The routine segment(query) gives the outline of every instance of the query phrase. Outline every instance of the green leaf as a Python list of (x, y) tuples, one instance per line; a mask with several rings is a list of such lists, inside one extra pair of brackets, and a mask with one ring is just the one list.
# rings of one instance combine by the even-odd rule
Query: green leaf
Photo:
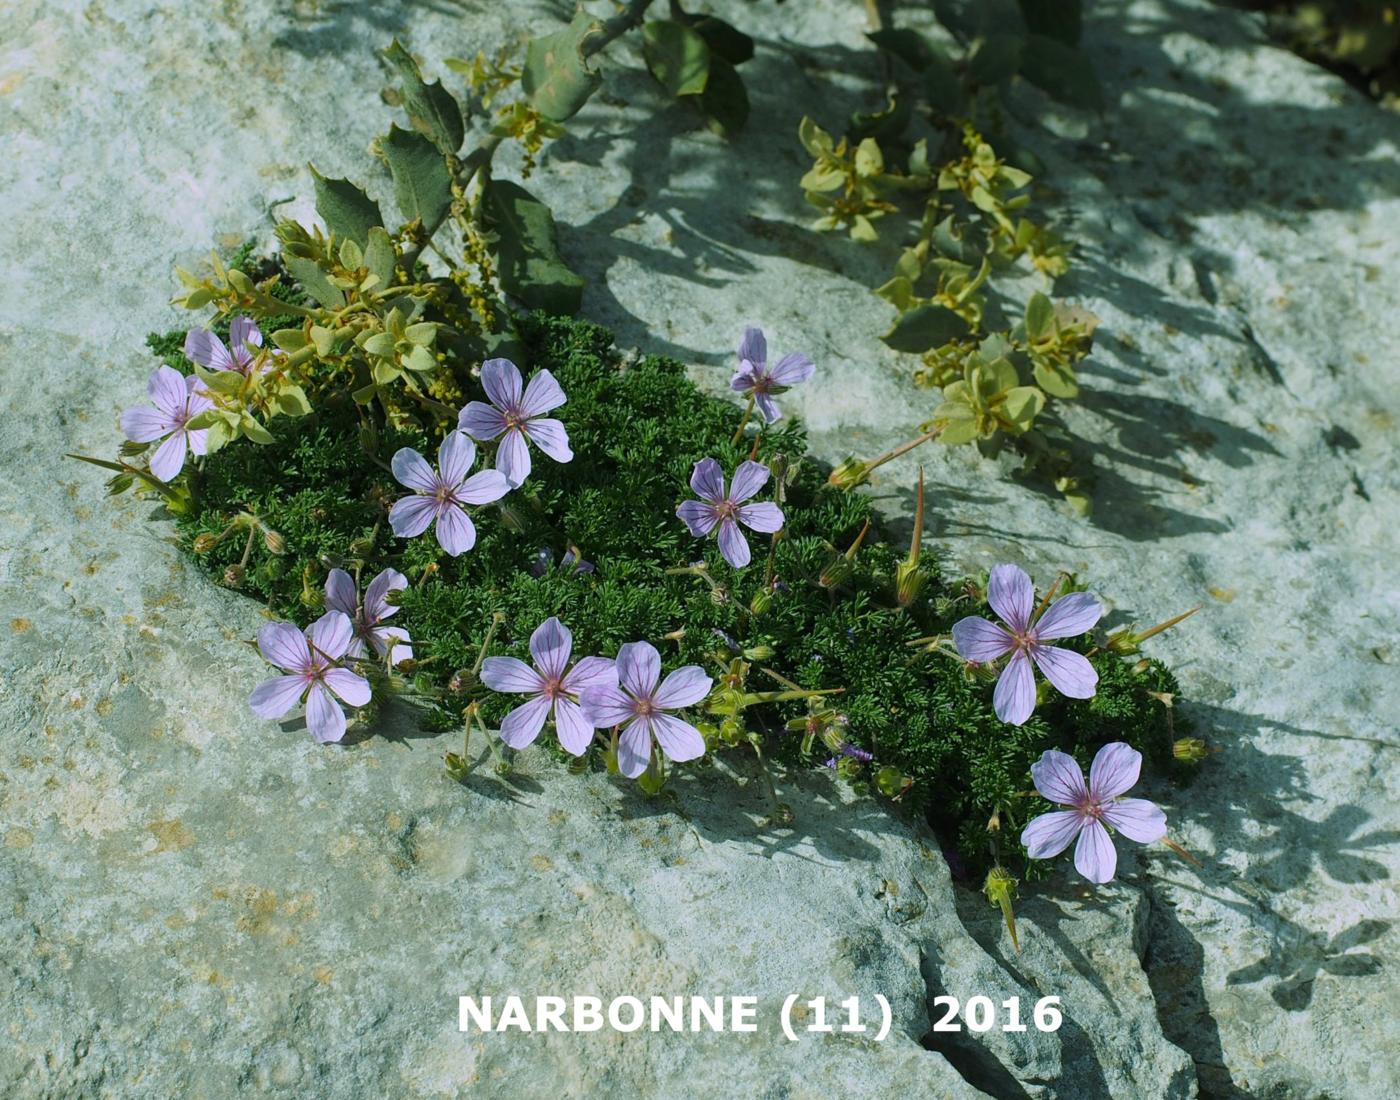
[(1029, 31), (1033, 34), (1053, 38), (1069, 46), (1078, 46), (1082, 28), (1082, 0), (1018, 0)]
[(834, 145), (832, 137), (809, 117), (804, 116), (799, 125), (799, 139), (805, 149), (812, 157), (817, 158), (832, 152)]
[(1077, 49), (1053, 38), (1033, 34), (1028, 40), (1020, 71), (1022, 76), (1054, 98), (1067, 105), (1089, 110), (1100, 110), (1103, 105), (1102, 91), (1088, 58)]
[(558, 314), (574, 314), (580, 307), (584, 280), (568, 268), (559, 253), (555, 223), (549, 208), (516, 183), (492, 178), (483, 190), (482, 209), (489, 228), (498, 235), (499, 277), (502, 288), (531, 307)]
[(711, 56), (708, 82), (701, 99), (701, 107), (707, 117), (709, 128), (722, 137), (733, 137), (744, 125), (749, 115), (750, 105), (743, 79), (730, 63), (716, 56)]
[(966, 109), (966, 90), (951, 60), (940, 50), (931, 50), (929, 61), (922, 74), (925, 95), (933, 108), (945, 115), (957, 115)]
[(704, 92), (709, 78), (711, 52), (704, 38), (693, 29), (673, 20), (653, 20), (645, 23), (642, 28), (644, 57), (649, 71), (672, 96), (697, 95)]
[(244, 436), (255, 444), (266, 445), (274, 442), (275, 438), (261, 423), (251, 416), (245, 415), (241, 421), (241, 426)]
[(398, 41), (394, 40), (382, 54), (398, 73), (402, 81), (402, 104), (415, 129), (427, 136), (444, 154), (455, 153), (461, 146), (466, 133), (462, 110), (456, 99), (438, 82), (425, 82), (416, 61)]
[(1016, 34), (996, 32), (975, 40), (968, 56), (968, 71), (977, 84), (987, 86), (999, 84), (1017, 73), (1021, 67), (1025, 44), (1024, 37)]
[(1045, 294), (1036, 291), (1028, 301), (1025, 312), (1025, 327), (1028, 340), (1033, 343), (1038, 341), (1053, 331), (1055, 316), (1053, 303)]
[(1044, 394), (1035, 386), (1020, 386), (1009, 390), (1002, 408), (1002, 415), (1020, 430), (1028, 429), (1037, 415), (1042, 411), (1045, 401)]
[(600, 29), (600, 24), (580, 8), (567, 28), (530, 40), (522, 76), (522, 88), (543, 117), (559, 123), (575, 115), (601, 83), (601, 76), (588, 69), (582, 50), (583, 39)]
[(852, 140), (859, 141), (866, 138), (888, 140), (898, 137), (905, 129), (912, 114), (911, 98), (896, 91), (890, 94), (885, 109), (878, 112), (856, 112), (851, 115), (848, 131)]
[(397, 256), (393, 243), (386, 230), (380, 226), (370, 230), (368, 241), (364, 254), (364, 263), (370, 274), (377, 278), (377, 286), (384, 288), (393, 284)]
[(282, 414), (292, 417), (298, 417), (308, 415), (311, 410), (310, 404), (303, 389), (299, 386), (289, 385), (279, 390), (275, 402), (278, 409)]
[(383, 225), (383, 218), (376, 203), (358, 187), (345, 179), (326, 178), (312, 164), (311, 169), (315, 184), (315, 204), (317, 212), (331, 232), (340, 237), (351, 240), (362, 247), (367, 243), (369, 229)]
[(324, 307), (337, 309), (345, 305), (344, 293), (331, 284), (325, 271), (314, 261), (308, 258), (293, 256), (284, 252), (282, 258), (284, 264), (288, 271), (304, 289)]
[(886, 345), (897, 351), (919, 353), (941, 346), (949, 341), (965, 335), (968, 331), (967, 323), (956, 314), (942, 306), (929, 304), (922, 306), (901, 315), (889, 331), (880, 338)]
[(426, 229), (431, 230), (438, 226), (449, 210), (452, 200), (452, 177), (443, 154), (429, 139), (420, 134), (391, 125), (390, 133), (379, 142), (393, 179), (396, 201), (406, 222), (419, 218)]
[(1072, 400), (1078, 397), (1079, 391), (1076, 374), (1071, 365), (1057, 365), (1034, 358), (1032, 367), (1035, 380), (1039, 386), (1052, 396), (1062, 399)]
[(888, 28), (867, 33), (866, 37), (882, 50), (898, 58), (916, 70), (922, 71), (929, 63), (932, 52), (930, 44), (926, 38), (917, 31), (906, 28)]
[(742, 64), (754, 56), (755, 48), (753, 39), (730, 24), (714, 16), (689, 17), (688, 25), (701, 36), (714, 54), (735, 66)]

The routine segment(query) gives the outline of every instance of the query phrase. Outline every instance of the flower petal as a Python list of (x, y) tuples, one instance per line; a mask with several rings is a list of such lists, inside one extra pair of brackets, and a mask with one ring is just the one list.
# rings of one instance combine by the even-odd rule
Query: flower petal
[(409, 586), (407, 576), (392, 568), (386, 568), (371, 581), (366, 591), (364, 601), (364, 612), (366, 619), (372, 626), (392, 616), (398, 611), (398, 607), (387, 602), (387, 593), (392, 592), (403, 591)]
[(467, 434), (461, 431), (451, 431), (445, 436), (440, 446), (438, 456), (441, 481), (454, 487), (464, 481), (476, 457), (476, 445)]
[(532, 462), (523, 432), (518, 428), (512, 428), (506, 432), (499, 444), (495, 460), (495, 469), (504, 477), (511, 487), (517, 487), (525, 482), (531, 472)]
[(534, 418), (525, 422), (522, 429), (527, 436), (547, 455), (556, 462), (565, 463), (572, 461), (574, 455), (571, 449), (566, 429), (561, 421), (553, 418)]
[[(381, 657), (389, 656), (391, 663), (395, 666), (404, 661), (413, 659), (413, 649), (408, 631), (400, 627), (390, 626), (377, 628), (371, 632), (370, 638), (376, 652)], [(353, 652), (347, 651), (348, 655), (354, 656)]]
[(556, 616), (552, 616), (539, 625), (531, 636), (529, 643), (530, 651), (540, 672), (548, 679), (561, 679), (567, 666), (572, 647), (572, 633)]
[(1103, 606), (1092, 594), (1085, 592), (1074, 592), (1055, 600), (1035, 624), (1034, 633), (1037, 639), (1042, 641), (1077, 636), (1091, 630), (1105, 612)]
[(723, 519), (719, 526), (718, 542), (721, 553), (727, 562), (735, 568), (744, 568), (751, 560), (751, 552), (748, 542), (734, 519)]
[(955, 623), (952, 628), (952, 637), (958, 653), (966, 660), (984, 663), (997, 659), (1015, 647), (1015, 639), (1000, 625), (978, 616), (968, 616)]
[(494, 691), (506, 693), (536, 694), (543, 690), (544, 682), (539, 673), (529, 665), (514, 657), (492, 656), (484, 660), (481, 669), (481, 681)]
[(126, 438), (135, 442), (146, 443), (159, 439), (174, 429), (174, 419), (156, 409), (142, 406), (123, 411), (120, 420), (121, 429)]
[(619, 682), (614, 659), (596, 656), (590, 656), (579, 660), (563, 679), (562, 686), (565, 692), (574, 695), (580, 695), (583, 691), (597, 687), (606, 687), (615, 688)]
[(447, 507), (438, 515), (435, 532), (439, 544), (445, 552), (454, 557), (468, 551), (474, 546), (476, 539), (476, 531), (473, 522), (461, 508), (454, 504)]
[(655, 714), (651, 719), (653, 732), (663, 751), (670, 760), (680, 762), (696, 759), (704, 754), (706, 747), (704, 738), (695, 727), (671, 715), (665, 714)]
[(343, 656), (354, 635), (353, 625), (349, 617), (338, 611), (332, 610), (326, 612), (307, 629), (307, 638), (312, 648), (330, 660), (337, 660)]
[(165, 440), (152, 456), (149, 462), (150, 472), (164, 482), (168, 482), (178, 475), (184, 464), (187, 454), (185, 433), (177, 430)]
[(669, 710), (673, 710), (694, 705), (702, 700), (709, 694), (713, 681), (699, 665), (688, 665), (674, 671), (667, 676), (655, 694), (654, 701), (658, 707)]
[(263, 346), (263, 338), (259, 328), (253, 320), (245, 316), (237, 316), (230, 321), (229, 344), (235, 357), (245, 364), (252, 359), (252, 355), (247, 346), (251, 345), (254, 350)]
[(782, 414), (780, 409), (769, 393), (759, 392), (756, 396), (756, 403), (762, 415), (767, 423), (773, 423), (780, 419)]
[(465, 432), (474, 438), (483, 441), (493, 439), (507, 428), (507, 424), (504, 415), (492, 406), (478, 401), (471, 401), (460, 410), (458, 421), (458, 430)]
[(233, 370), (237, 368), (224, 343), (212, 331), (196, 329), (187, 332), (183, 350), (186, 357), (197, 364), (213, 370)]
[(551, 701), (548, 697), (540, 695), (532, 698), (525, 703), (509, 712), (502, 721), (499, 732), (502, 741), (513, 749), (521, 749), (532, 743), (540, 734), (551, 707)]
[(1151, 801), (1139, 798), (1121, 798), (1103, 807), (1101, 813), (1102, 819), (1124, 836), (1141, 843), (1151, 843), (1164, 837), (1167, 832), (1166, 816), (1163, 810)]
[(501, 409), (506, 411), (518, 408), (522, 395), (522, 377), (517, 367), (508, 359), (499, 358), (484, 361), (481, 372), (481, 382), (491, 402)]
[(609, 728), (627, 721), (635, 716), (635, 706), (633, 701), (616, 686), (596, 686), (585, 689), (580, 698), (580, 705), (585, 717), (596, 728)]
[(738, 511), (738, 519), (742, 524), (759, 533), (774, 533), (782, 529), (785, 522), (784, 514), (777, 504), (772, 502), (761, 502), (742, 505)]
[(736, 468), (730, 487), (729, 498), (732, 502), (737, 504), (749, 499), (760, 490), (770, 477), (770, 472), (767, 466), (758, 462), (749, 460), (742, 463)]
[(742, 364), (732, 377), (730, 383), (730, 389), (739, 392), (747, 392), (753, 389), (757, 380), (753, 368), (748, 364)]
[(455, 490), (454, 497), (463, 504), (480, 505), (494, 502), (505, 496), (511, 489), (511, 483), (498, 470), (482, 470), (468, 478)]
[(987, 589), (988, 602), (1014, 634), (1025, 634), (1034, 606), (1034, 589), (1027, 574), (1016, 565), (1003, 564), (995, 567), (991, 572)]
[(707, 502), (695, 500), (687, 500), (677, 507), (676, 515), (684, 522), (694, 537), (704, 537), (710, 533), (718, 521), (718, 514), (714, 505)]
[(1082, 830), (1076, 845), (1074, 861), (1076, 868), (1082, 876), (1092, 882), (1100, 884), (1108, 882), (1114, 877), (1117, 860), (1115, 848), (1104, 826), (1096, 820), (1091, 820)]
[(1029, 857), (1035, 859), (1047, 859), (1059, 854), (1076, 838), (1089, 818), (1074, 810), (1048, 812), (1038, 816), (1026, 825), (1021, 835), (1021, 843), (1027, 848)]
[(660, 677), (660, 657), (655, 647), (645, 640), (622, 645), (619, 650), (616, 665), (620, 684), (636, 698), (651, 698), (655, 691)]
[(372, 694), (368, 680), (346, 668), (339, 667), (327, 670), (323, 675), (324, 682), (331, 691), (348, 705), (359, 707), (365, 706), (370, 702)]
[(580, 706), (569, 699), (559, 698), (555, 700), (554, 714), (556, 733), (561, 746), (573, 756), (583, 756), (593, 739), (595, 727), (585, 716)]
[(1030, 716), (1034, 708), (1036, 696), (1031, 663), (1024, 651), (1018, 650), (1012, 656), (1000, 675), (994, 692), (993, 703), (995, 712), (1001, 720), (1013, 725), (1022, 725)]
[(262, 626), (257, 635), (257, 645), (264, 659), (275, 666), (289, 672), (304, 673), (310, 670), (310, 653), (306, 638), (294, 624), (286, 622), (272, 622)]
[(565, 393), (549, 369), (541, 369), (534, 374), (524, 392), (521, 402), (521, 410), (527, 419), (537, 417), (567, 403)]
[(202, 429), (192, 430), (186, 429), (184, 433), (191, 453), (200, 456), (207, 454), (207, 445), (208, 429)]
[(286, 675), (269, 679), (259, 684), (249, 696), (249, 705), (258, 716), (267, 719), (277, 719), (282, 717), (297, 705), (307, 685), (307, 678), (301, 675)]
[(1090, 767), (1089, 780), (1089, 791), (1097, 801), (1106, 802), (1123, 794), (1136, 784), (1140, 776), (1142, 760), (1142, 754), (1124, 742), (1112, 742), (1099, 749)]
[(355, 582), (345, 570), (336, 568), (329, 572), (325, 585), (325, 607), (330, 610), (338, 611), (353, 619), (359, 611), (359, 602)]
[(420, 453), (410, 448), (401, 448), (391, 458), (391, 469), (396, 479), (405, 486), (423, 493), (432, 493), (437, 489), (438, 480), (432, 469)]
[(791, 386), (808, 380), (815, 371), (815, 363), (805, 355), (793, 352), (780, 359), (770, 372), (770, 376), (777, 385)]
[(767, 351), (765, 335), (760, 328), (751, 326), (746, 328), (738, 350), (738, 356), (741, 363), (746, 362), (760, 369), (766, 362)]
[(306, 706), (306, 722), (309, 730), (317, 741), (322, 743), (338, 742), (343, 738), (346, 728), (346, 720), (343, 710), (323, 684), (315, 683), (308, 694)]
[(1088, 794), (1082, 771), (1073, 757), (1063, 752), (1054, 749), (1045, 751), (1037, 762), (1031, 766), (1030, 771), (1035, 788), (1044, 798), (1062, 805), (1075, 806), (1086, 800)]
[(389, 518), (392, 529), (397, 537), (410, 538), (415, 537), (423, 533), (431, 523), (437, 512), (436, 501), (431, 497), (423, 495), (413, 495), (399, 499), (390, 509)]
[(651, 733), (650, 724), (646, 718), (637, 718), (628, 724), (621, 733), (618, 744), (618, 764), (620, 772), (628, 778), (635, 778), (645, 771), (650, 761), (651, 743)]
[(1095, 693), (1098, 675), (1087, 658), (1080, 654), (1064, 648), (1039, 645), (1035, 645), (1030, 648), (1036, 664), (1051, 684), (1067, 697), (1079, 699), (1091, 698)]
[(690, 485), (694, 492), (702, 499), (716, 504), (725, 499), (725, 483), (721, 468), (715, 459), (707, 457), (695, 463), (690, 480)]

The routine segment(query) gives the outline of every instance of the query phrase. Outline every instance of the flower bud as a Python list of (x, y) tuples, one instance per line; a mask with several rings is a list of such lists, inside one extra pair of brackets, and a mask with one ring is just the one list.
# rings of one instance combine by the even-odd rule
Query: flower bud
[(901, 607), (906, 607), (916, 599), (924, 583), (925, 578), (919, 568), (918, 563), (906, 560), (901, 562), (896, 568), (895, 578), (896, 600)]
[(760, 590), (754, 594), (750, 602), (750, 612), (757, 616), (765, 614), (771, 606), (772, 602), (772, 598), (771, 593), (766, 590)]
[(828, 484), (836, 488), (847, 490), (851, 489), (863, 483), (868, 479), (871, 468), (867, 462), (857, 459), (852, 456), (833, 469), (828, 479)]
[(761, 644), (743, 650), (743, 656), (750, 661), (765, 661), (771, 659), (774, 653), (773, 647), (765, 644)]
[(825, 588), (833, 588), (838, 587), (849, 579), (853, 572), (853, 568), (849, 560), (843, 556), (834, 559), (822, 572), (818, 578), (818, 584)]
[(193, 543), (193, 549), (196, 554), (203, 554), (209, 552), (217, 546), (219, 541), (218, 537), (210, 533), (203, 533), (196, 537)]
[(367, 537), (362, 537), (352, 541), (349, 545), (348, 550), (350, 557), (358, 559), (363, 559), (367, 557), (372, 553), (374, 546), (374, 539)]
[(280, 533), (270, 529), (264, 529), (263, 539), (265, 547), (269, 552), (275, 555), (280, 555), (285, 554), (286, 550), (285, 540)]
[(1176, 760), (1188, 766), (1198, 765), (1209, 755), (1210, 751), (1203, 739), (1189, 737), (1176, 740), (1173, 745), (1173, 755)]
[(448, 682), (448, 690), (454, 694), (463, 694), (471, 690), (477, 682), (477, 678), (470, 669), (460, 669), (453, 673)]
[(246, 578), (246, 570), (242, 565), (234, 564), (227, 567), (224, 573), (224, 582), (227, 586), (235, 588), (241, 587)]

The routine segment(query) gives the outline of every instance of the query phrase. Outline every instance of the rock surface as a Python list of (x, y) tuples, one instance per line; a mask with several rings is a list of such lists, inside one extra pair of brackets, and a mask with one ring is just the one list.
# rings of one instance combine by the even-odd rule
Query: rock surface
[[(1120, 622), (1149, 622), (1202, 602), (1207, 610), (1151, 646), (1182, 672), (1181, 716), (1220, 750), (1191, 788), (1155, 791), (1200, 869), (1158, 848), (1125, 856), (1119, 884), (1091, 894), (1065, 879), (1023, 891), (1019, 955), (982, 899), (955, 890), (930, 838), (814, 777), (784, 791), (799, 813), (795, 831), (764, 828), (757, 784), (708, 775), (680, 783), (674, 802), (651, 805), (601, 779), (572, 780), (528, 754), (517, 782), (446, 780), (436, 740), (392, 714), (379, 736), (333, 751), (250, 717), (240, 700), (259, 674), (256, 606), (210, 584), (182, 560), (147, 504), (105, 501), (99, 476), (59, 456), (111, 450), (117, 410), (141, 393), (144, 333), (177, 324), (169, 269), (264, 226), (268, 200), (310, 193), (304, 165), (363, 176), (367, 142), (388, 124), (371, 50), (397, 33), (435, 64), (567, 17), (566, 3), (150, 5), (129, 0), (17, 0), (0, 17), (0, 387), (7, 415), (0, 430), (0, 919), (8, 949), (0, 969), (0, 1091), (11, 1097), (214, 1097), (279, 1092), (342, 1096), (692, 1095), (712, 1079), (733, 1095), (1296, 1098), (1397, 1095), (1396, 1028), (1397, 638), (1400, 589), (1392, 579), (1400, 488), (1395, 316), (1400, 313), (1400, 124), (1321, 71), (1268, 44), (1252, 17), (1187, 0), (1096, 3), (1085, 34), (1110, 105), (1102, 119), (1055, 117), (1020, 134), (1045, 162), (1054, 220), (1081, 248), (1059, 290), (1104, 318), (1073, 427), (1094, 445), (1100, 485), (1089, 523), (965, 450), (923, 448), (882, 469), (871, 489), (894, 514), (908, 509), (915, 464), (928, 464), (940, 549), (963, 567), (1017, 558), (1043, 577), (1064, 566), (1090, 577)], [(806, 231), (795, 124), (805, 111), (834, 126), (873, 77), (859, 4), (815, 0), (803, 6), (716, 4), (759, 38), (751, 128), (728, 148), (665, 103), (628, 49), (609, 51), (605, 92), (545, 155), (538, 181), (560, 218), (564, 248), (590, 280), (584, 313), (615, 327), (621, 343), (681, 357), (719, 391), (741, 325), (760, 320), (776, 347), (810, 351), (820, 380), (788, 397), (826, 458), (875, 453), (913, 434), (930, 401), (876, 339), (889, 311), (868, 292), (882, 256)], [(531, 992), (758, 994), (767, 1010), (756, 1036), (459, 1036), (457, 994)], [(781, 1039), (770, 1012), (791, 993), (888, 995), (895, 1013), (891, 1039)], [(1063, 999), (1060, 1033), (929, 1034), (943, 995)]]

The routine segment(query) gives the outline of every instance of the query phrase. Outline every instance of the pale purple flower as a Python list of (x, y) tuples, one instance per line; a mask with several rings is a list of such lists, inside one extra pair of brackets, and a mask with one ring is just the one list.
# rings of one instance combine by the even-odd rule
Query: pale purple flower
[(734, 568), (743, 568), (751, 561), (751, 553), (747, 540), (740, 529), (740, 524), (760, 533), (774, 533), (784, 525), (784, 514), (774, 502), (743, 504), (763, 487), (770, 475), (768, 467), (759, 462), (745, 461), (736, 469), (730, 491), (726, 494), (724, 477), (718, 462), (711, 457), (695, 463), (690, 482), (691, 487), (701, 499), (683, 502), (676, 511), (696, 538), (705, 537), (718, 526), (718, 542), (722, 555)]
[(338, 568), (330, 570), (325, 587), (325, 605), (328, 609), (341, 612), (351, 620), (355, 634), (345, 655), (353, 659), (367, 658), (370, 647), (380, 659), (391, 652), (393, 665), (413, 658), (410, 635), (404, 628), (383, 625), (385, 620), (397, 613), (398, 607), (388, 601), (387, 594), (392, 591), (402, 591), (408, 587), (408, 580), (403, 574), (391, 568), (383, 570), (369, 584), (361, 605), (356, 583), (347, 571)]
[(491, 359), (482, 364), (481, 379), (491, 404), (471, 400), (459, 413), (458, 428), (478, 440), (485, 441), (504, 435), (497, 450), (495, 466), (515, 488), (524, 482), (531, 470), (531, 459), (527, 445), (527, 438), (555, 461), (565, 463), (572, 460), (573, 454), (563, 422), (543, 415), (566, 403), (566, 395), (549, 370), (541, 369), (533, 375), (528, 385), (522, 389), (522, 376), (517, 367), (508, 359)]
[(437, 541), (447, 553), (455, 557), (472, 548), (476, 539), (475, 526), (464, 510), (463, 505), (480, 505), (500, 500), (512, 487), (499, 471), (483, 471), (467, 476), (476, 454), (475, 444), (460, 430), (447, 433), (439, 449), (439, 471), (435, 472), (418, 452), (409, 448), (400, 448), (391, 459), (391, 469), (397, 480), (416, 493), (396, 501), (389, 513), (390, 526), (399, 537), (411, 538), (420, 534), (435, 521)]
[(1035, 593), (1029, 576), (1017, 566), (1003, 564), (992, 569), (987, 590), (988, 602), (1005, 625), (972, 615), (953, 625), (952, 634), (957, 651), (967, 660), (980, 663), (991, 662), (1010, 652), (1012, 656), (1000, 674), (994, 694), (994, 709), (1000, 720), (1021, 726), (1033, 713), (1036, 697), (1032, 660), (1054, 687), (1068, 697), (1082, 699), (1094, 696), (1098, 677), (1087, 658), (1068, 649), (1042, 644), (1048, 640), (1073, 637), (1089, 631), (1103, 614), (1103, 608), (1090, 593), (1074, 592), (1055, 600), (1034, 624)]
[(754, 399), (767, 422), (772, 423), (780, 418), (781, 413), (773, 399), (773, 395), (782, 393), (792, 386), (809, 379), (815, 371), (815, 366), (811, 359), (799, 353), (788, 353), (770, 371), (767, 365), (766, 339), (761, 329), (748, 326), (738, 351), (739, 366), (730, 383), (732, 390), (750, 395)]
[(697, 664), (675, 670), (660, 682), (660, 654), (650, 643), (643, 641), (621, 645), (616, 662), (618, 684), (587, 689), (580, 699), (585, 717), (598, 729), (625, 724), (618, 742), (618, 766), (623, 775), (634, 779), (649, 767), (653, 736), (668, 759), (679, 762), (695, 759), (705, 753), (705, 739), (695, 727), (665, 712), (697, 704), (708, 695), (713, 681)]
[(1060, 854), (1076, 837), (1075, 867), (1090, 882), (1103, 883), (1112, 879), (1116, 869), (1116, 851), (1105, 824), (1140, 844), (1160, 840), (1167, 832), (1165, 813), (1146, 799), (1119, 797), (1138, 781), (1143, 756), (1122, 741), (1103, 745), (1092, 763), (1087, 787), (1080, 767), (1069, 754), (1048, 749), (1030, 769), (1036, 790), (1048, 800), (1072, 808), (1040, 815), (1027, 825), (1020, 836), (1031, 858), (1044, 859)]
[(596, 725), (587, 718), (577, 701), (579, 694), (594, 687), (616, 690), (617, 674), (613, 659), (592, 656), (581, 659), (570, 669), (568, 665), (572, 647), (572, 634), (556, 617), (549, 618), (532, 633), (529, 646), (535, 667), (513, 657), (489, 657), (482, 663), (481, 680), (494, 691), (531, 695), (530, 700), (507, 714), (500, 727), (501, 741), (518, 750), (535, 741), (552, 712), (560, 745), (574, 756), (583, 756), (593, 738)]
[[(211, 370), (236, 372), (247, 376), (263, 344), (263, 337), (257, 325), (250, 318), (239, 316), (233, 318), (230, 324), (228, 347), (212, 331), (201, 329), (188, 330), (183, 352), (192, 361)], [(265, 373), (272, 365), (270, 360), (265, 362), (258, 373)]]
[(262, 718), (275, 719), (283, 716), (305, 699), (307, 727), (318, 742), (339, 742), (345, 734), (346, 717), (335, 697), (354, 707), (364, 706), (372, 699), (369, 681), (341, 665), (355, 636), (352, 622), (345, 614), (333, 610), (326, 613), (303, 632), (290, 622), (267, 623), (258, 633), (258, 646), (264, 658), (287, 674), (260, 683), (249, 696), (250, 707)]
[(193, 376), (186, 378), (169, 366), (161, 366), (152, 373), (148, 382), (148, 395), (155, 408), (139, 407), (123, 411), (120, 422), (123, 433), (133, 442), (148, 443), (160, 439), (165, 440), (152, 456), (149, 463), (151, 473), (164, 482), (169, 482), (182, 470), (188, 450), (199, 457), (207, 453), (207, 429), (190, 429), (187, 422), (213, 406), (213, 402), (203, 391), (199, 380)]

